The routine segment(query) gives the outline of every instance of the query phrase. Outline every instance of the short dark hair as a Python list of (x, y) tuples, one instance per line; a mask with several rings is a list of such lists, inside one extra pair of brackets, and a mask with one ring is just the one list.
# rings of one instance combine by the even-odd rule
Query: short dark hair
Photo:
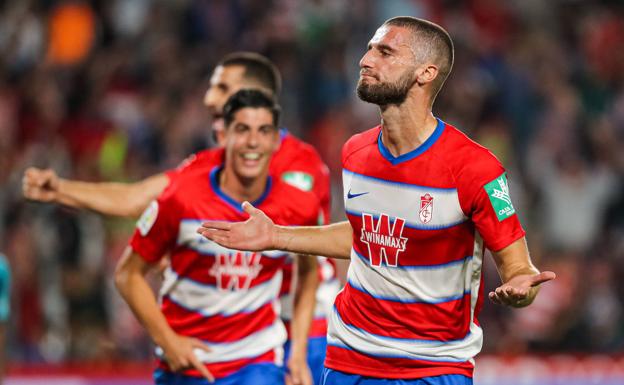
[(259, 90), (255, 89), (242, 89), (230, 96), (224, 106), (223, 111), (224, 121), (226, 128), (234, 121), (234, 116), (236, 112), (244, 108), (265, 108), (271, 112), (273, 119), (273, 124), (277, 127), (279, 123), (281, 108), (276, 102), (274, 98)]
[(258, 82), (260, 85), (273, 93), (275, 97), (279, 96), (281, 89), (281, 76), (279, 71), (275, 65), (266, 57), (256, 53), (250, 52), (234, 52), (224, 57), (217, 65), (225, 67), (230, 66), (242, 66), (244, 69), (244, 78)]
[(454, 46), (451, 38), (447, 31), (437, 24), (426, 20), (407, 16), (399, 16), (387, 20), (383, 25), (393, 26), (406, 28), (412, 31), (416, 39), (425, 42), (427, 51), (427, 57), (433, 61), (438, 65), (439, 72), (437, 77), (432, 84), (433, 88), (432, 99), (437, 95), (451, 71), (454, 60)]

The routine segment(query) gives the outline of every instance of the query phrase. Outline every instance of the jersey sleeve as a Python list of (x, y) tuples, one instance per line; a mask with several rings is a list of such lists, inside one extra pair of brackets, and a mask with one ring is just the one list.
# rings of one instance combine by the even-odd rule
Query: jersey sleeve
[(320, 160), (317, 168), (317, 172), (315, 176), (316, 182), (314, 183), (313, 190), (319, 201), (319, 214), (317, 218), (316, 225), (326, 225), (330, 223), (331, 209), (330, 175), (328, 167)]
[(179, 220), (178, 216), (180, 212), (173, 193), (174, 188), (170, 185), (157, 200), (151, 202), (137, 222), (135, 231), (130, 241), (130, 245), (134, 251), (144, 259), (147, 263), (154, 263), (161, 259), (166, 253), (172, 249), (177, 238)]
[(323, 225), (329, 223), (331, 210), (330, 181), (329, 169), (319, 156), (316, 150), (310, 146), (300, 145), (297, 149), (297, 155), (289, 158), (288, 163), (279, 164), (275, 165), (274, 172), (281, 174), (281, 180), (290, 185), (306, 192), (311, 191), (318, 199), (320, 203), (320, 208), (316, 214), (314, 225)]
[(489, 151), (487, 154), (473, 157), (466, 165), (458, 177), (458, 191), (460, 203), (463, 211), (472, 221), (484, 241), (487, 248), (493, 251), (499, 251), (525, 235), (513, 205), (508, 186), (507, 173), (501, 164)]

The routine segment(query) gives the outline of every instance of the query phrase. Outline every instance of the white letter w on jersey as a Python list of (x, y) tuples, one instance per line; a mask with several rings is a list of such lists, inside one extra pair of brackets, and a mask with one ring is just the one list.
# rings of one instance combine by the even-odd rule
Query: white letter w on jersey
[(375, 224), (375, 218), (370, 214), (362, 213), (363, 226), (360, 239), (363, 243), (367, 244), (370, 264), (375, 267), (380, 267), (384, 259), (387, 266), (397, 266), (399, 253), (406, 249), (407, 238), (402, 236), (405, 220), (401, 218), (396, 218), (391, 225), (388, 215), (382, 214)]
[(226, 254), (217, 254), (215, 257), (215, 262), (208, 274), (216, 277), (216, 281), (217, 287), (221, 290), (230, 291), (247, 290), (250, 286), (253, 279), (257, 277), (262, 267), (261, 262), (261, 254), (253, 252), (232, 251)]

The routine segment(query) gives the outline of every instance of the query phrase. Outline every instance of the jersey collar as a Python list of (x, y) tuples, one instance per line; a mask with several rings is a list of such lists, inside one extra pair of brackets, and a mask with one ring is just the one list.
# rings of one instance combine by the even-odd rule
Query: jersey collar
[(378, 136), (378, 147), (381, 155), (393, 165), (397, 165), (415, 158), (422, 154), (430, 148), (439, 138), (443, 132), (445, 127), (445, 123), (437, 117), (437, 124), (434, 131), (425, 142), (412, 151), (396, 157), (384, 146), (382, 139), (382, 129)]
[[(242, 207), (242, 203), (229, 196), (221, 190), (218, 177), (220, 172), (223, 168), (223, 166), (215, 166), (210, 172), (209, 178), (211, 187), (218, 197), (222, 199), (226, 203), (237, 211), (239, 212), (243, 212)], [(264, 192), (262, 194), (256, 201), (250, 202), (252, 205), (257, 207), (259, 205), (265, 200), (269, 193), (272, 187), (272, 177), (268, 176)]]

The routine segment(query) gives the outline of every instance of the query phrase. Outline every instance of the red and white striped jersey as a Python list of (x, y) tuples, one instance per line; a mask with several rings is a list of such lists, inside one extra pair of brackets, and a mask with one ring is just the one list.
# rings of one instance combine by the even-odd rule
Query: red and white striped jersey
[[(273, 177), (304, 191), (310, 191), (315, 194), (320, 202), (320, 210), (318, 214), (318, 224), (328, 224), (330, 216), (330, 181), (328, 168), (322, 160), (316, 150), (310, 145), (290, 134), (283, 128), (280, 132), (281, 140), (279, 149), (273, 154), (270, 166), (270, 173)], [(335, 297), (343, 285), (337, 278), (334, 260), (319, 257), (319, 287), (317, 291), (315, 309), (310, 329), (310, 337), (317, 337), (325, 336), (327, 331), (327, 318)], [(222, 149), (208, 149), (192, 155), (183, 162), (178, 168), (165, 172), (172, 182), (179, 176), (197, 172), (203, 172), (206, 168), (210, 169), (223, 161), (224, 153)], [(292, 285), (293, 261), (290, 257), (284, 268), (284, 277), (280, 297), (282, 306), (281, 315), (287, 326), (292, 318), (294, 292)]]
[(438, 120), (438, 124), (432, 135), (417, 149), (396, 158), (383, 145), (380, 126), (352, 137), (343, 148), (343, 177), (346, 214), (353, 228), (353, 244), (347, 284), (336, 300), (329, 324), (326, 366), (340, 371), (381, 378), (416, 378), (449, 374), (472, 375), (474, 364), (473, 357), (480, 351), (482, 344), (482, 330), (477, 319), (483, 301), (482, 262), (484, 247), (498, 251), (525, 235), (511, 203), (504, 168), (488, 150), (472, 141), (455, 128)]
[[(330, 181), (328, 168), (313, 147), (282, 130), (282, 140), (279, 150), (275, 153), (271, 163), (271, 173), (285, 182), (305, 191), (312, 191), (320, 201), (321, 209), (318, 219), (318, 224), (328, 224), (330, 217)], [(342, 286), (336, 275), (335, 261), (320, 256), (318, 260), (319, 270), (319, 285), (316, 295), (316, 303), (310, 330), (309, 337), (324, 337), (327, 332), (327, 317), (332, 307), (334, 299)], [(284, 269), (285, 279), (280, 297), (282, 306), (281, 315), (287, 326), (292, 318), (294, 291), (292, 285), (293, 264), (291, 260)]]
[[(160, 291), (161, 309), (170, 325), (177, 333), (203, 340), (212, 349), (209, 353), (199, 350), (195, 352), (198, 357), (216, 377), (222, 377), (236, 371), (247, 364), (259, 362), (282, 362), (282, 346), (286, 338), (286, 330), (278, 316), (280, 308), (278, 297), (282, 282), (282, 270), (288, 254), (278, 251), (255, 253), (226, 249), (200, 236), (196, 231), (203, 220), (243, 221), (249, 216), (241, 210), (240, 204), (221, 191), (218, 182), (219, 165), (208, 172), (193, 172), (177, 177), (156, 201), (151, 204), (137, 224), (137, 229), (130, 243), (134, 251), (151, 264), (169, 253), (171, 261)], [(319, 207), (318, 200), (312, 193), (304, 193), (280, 181), (269, 178), (264, 196), (252, 203), (280, 225), (316, 225)], [(199, 375), (194, 371), (187, 371), (188, 375)], [(163, 352), (157, 348), (157, 355)]]

